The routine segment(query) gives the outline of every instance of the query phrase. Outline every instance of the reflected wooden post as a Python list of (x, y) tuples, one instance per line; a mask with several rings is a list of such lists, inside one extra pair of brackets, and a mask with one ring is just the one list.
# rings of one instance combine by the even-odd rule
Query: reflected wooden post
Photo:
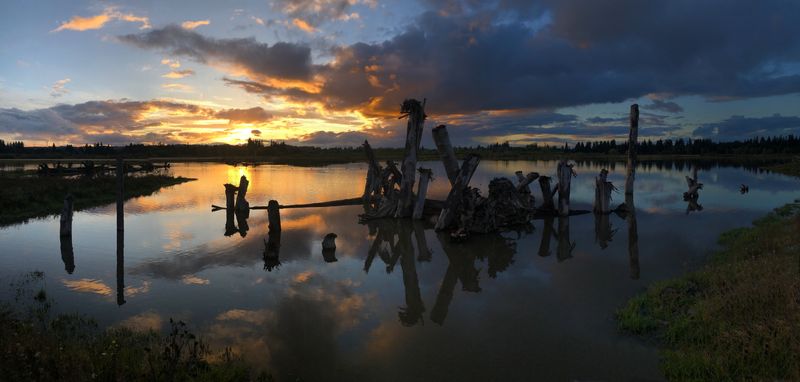
[(417, 254), (418, 252), (417, 261), (431, 261), (432, 257), (432, 253), (428, 246), (423, 226), (423, 222), (416, 221), (413, 224), (414, 233), (417, 246)]
[(437, 231), (448, 228), (453, 221), (462, 203), (464, 191), (468, 186), (471, 179), (480, 161), (480, 157), (476, 154), (469, 154), (463, 162), (455, 183), (452, 187), (450, 192), (446, 200), (445, 205), (440, 214), (435, 227)]
[(267, 207), (268, 213), (268, 241), (264, 240), (265, 248), (263, 255), (264, 261), (264, 269), (270, 271), (280, 265), (279, 253), (281, 242), (281, 229), (279, 205), (276, 200), (270, 200)]
[(602, 169), (599, 175), (595, 179), (595, 197), (593, 207), (593, 212), (596, 214), (609, 214), (611, 211), (610, 205), (611, 199), (611, 193), (616, 189), (611, 182), (607, 181), (608, 169)]
[(602, 250), (608, 247), (608, 243), (611, 241), (613, 236), (616, 231), (612, 229), (609, 214), (594, 214), (595, 232), (595, 242), (599, 245)]
[(437, 148), (437, 150), (444, 165), (447, 176), (450, 182), (451, 186), (455, 185), (459, 170), (459, 165), (457, 160), (445, 125), (439, 125), (432, 130), (432, 136)]
[(235, 208), (235, 194), (238, 189), (237, 187), (231, 184), (225, 184), (224, 187), (225, 187), (226, 203), (226, 209), (232, 212)]
[(417, 198), (414, 209), (413, 214), (413, 219), (422, 219), (429, 181), (432, 179), (432, 169), (419, 168), (420, 178), (418, 187)]
[(424, 101), (421, 103), (414, 99), (406, 99), (401, 106), (401, 113), (408, 116), (408, 120), (406, 140), (400, 187), (400, 192), (394, 216), (397, 218), (407, 217), (412, 215), (414, 206), (413, 203), (413, 190), (416, 177), (418, 152), (423, 130), (425, 117), (424, 108)]
[(338, 261), (335, 254), (336, 248), (335, 240), (338, 236), (334, 233), (328, 233), (324, 238), (322, 242), (322, 250), (323, 258), (326, 263), (329, 263)]
[(117, 193), (116, 208), (117, 222), (116, 226), (117, 230), (116, 262), (117, 294), (117, 304), (122, 305), (126, 303), (124, 296), (124, 207), (124, 176), (125, 172), (123, 159), (120, 156), (117, 160), (116, 172), (117, 186)]
[(249, 230), (249, 226), (247, 220), (249, 216), (248, 210), (237, 210), (235, 213), (236, 218), (236, 222), (238, 226), (238, 231), (241, 237), (245, 237)]
[(572, 257), (572, 252), (575, 247), (576, 243), (570, 240), (569, 216), (560, 216), (558, 219), (558, 232), (557, 257), (559, 262), (566, 260)]
[(60, 247), (62, 260), (65, 266), (65, 270), (68, 274), (72, 274), (75, 268), (74, 259), (74, 255), (72, 243), (72, 231), (73, 209), (73, 198), (71, 194), (67, 194), (64, 200), (64, 207), (63, 207), (60, 219)]
[(637, 156), (638, 125), (639, 119), (639, 111), (638, 104), (633, 104), (630, 108), (630, 113), (629, 117), (630, 123), (626, 174), (625, 194), (633, 194), (634, 190), (634, 185), (635, 171)]
[(539, 257), (545, 257), (550, 256), (550, 243), (551, 237), (555, 235), (553, 227), (554, 218), (550, 216), (544, 218), (543, 223), (543, 231), (538, 252)]
[(411, 226), (406, 222), (398, 221), (396, 225), (398, 238), (396, 249), (392, 249), (400, 256), (399, 262), (401, 267), (403, 281), (405, 292), (406, 307), (398, 313), (401, 323), (405, 326), (411, 326), (415, 325), (422, 320), (422, 315), (425, 310), (422, 300), (421, 294), (412, 245)]
[(636, 217), (636, 213), (634, 203), (634, 198), (632, 194), (626, 194), (626, 199), (625, 203), (628, 208), (627, 213), (626, 220), (628, 224), (628, 246), (630, 270), (630, 278), (636, 280), (640, 278), (639, 254), (638, 239), (638, 229)]

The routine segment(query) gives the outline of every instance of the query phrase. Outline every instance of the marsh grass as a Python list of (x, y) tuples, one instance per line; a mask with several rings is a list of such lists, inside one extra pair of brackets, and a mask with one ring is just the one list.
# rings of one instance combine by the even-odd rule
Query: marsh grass
[[(0, 173), (0, 226), (24, 222), (29, 219), (42, 217), (60, 213), (63, 207), (64, 199), (68, 193), (73, 195), (75, 211), (112, 203), (116, 200), (116, 180), (114, 176), (82, 177), (42, 177), (21, 172), (6, 174)], [(136, 197), (149, 195), (162, 188), (193, 180), (189, 178), (160, 175), (126, 176), (124, 187), (126, 198)]]
[(714, 254), (709, 264), (700, 270), (683, 277), (654, 284), (643, 294), (635, 297), (616, 313), (621, 330), (640, 335), (654, 337), (662, 346), (662, 368), (667, 378), (673, 380), (800, 380), (800, 260), (800, 200), (777, 209), (754, 223), (753, 227), (735, 229), (720, 236), (722, 249)]
[(13, 306), (5, 302), (0, 308), (0, 380), (17, 381), (207, 381), (268, 381), (273, 379), (266, 373), (257, 374), (243, 359), (226, 349), (220, 352), (213, 352), (203, 340), (194, 335), (183, 322), (170, 320), (170, 330), (164, 334), (153, 331), (140, 332), (121, 327), (100, 330), (94, 321), (82, 315), (65, 315), (51, 316), (52, 303), (45, 292), (43, 272), (33, 272), (12, 283), (17, 292)]

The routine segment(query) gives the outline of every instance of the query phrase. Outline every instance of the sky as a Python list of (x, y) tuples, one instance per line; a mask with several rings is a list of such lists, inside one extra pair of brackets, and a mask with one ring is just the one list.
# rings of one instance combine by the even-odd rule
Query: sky
[[(398, 119), (401, 102), (407, 98), (426, 99), (426, 129), (445, 123), (455, 144), (465, 146), (509, 141), (512, 145), (551, 144), (627, 137), (629, 104), (641, 105), (640, 138), (708, 138), (719, 141), (800, 133), (800, 2), (791, 0), (592, 0), (386, 0), (94, 1), (3, 0), (0, 4), (0, 139), (25, 141), (27, 145), (162, 143), (241, 143), (251, 138), (317, 146), (357, 146), (367, 139), (376, 147), (402, 147), (406, 120)], [(422, 146), (433, 145), (427, 133)]]

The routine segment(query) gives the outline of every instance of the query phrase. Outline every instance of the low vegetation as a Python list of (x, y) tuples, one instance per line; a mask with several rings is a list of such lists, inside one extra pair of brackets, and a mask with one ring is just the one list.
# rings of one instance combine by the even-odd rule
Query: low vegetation
[[(63, 207), (64, 199), (67, 194), (73, 195), (75, 209), (79, 210), (113, 203), (116, 199), (116, 180), (114, 176), (100, 176), (91, 178), (83, 177), (51, 177), (31, 175), (24, 172), (0, 172), (0, 226), (24, 222), (32, 218), (42, 217), (60, 213)], [(144, 175), (125, 178), (125, 197), (129, 198), (149, 195), (164, 187), (174, 185), (193, 180), (188, 178), (163, 175)]]
[(62, 315), (50, 317), (51, 303), (43, 287), (43, 272), (31, 272), (15, 283), (16, 295), (13, 308), (6, 303), (0, 307), (0, 380), (21, 381), (210, 381), (271, 381), (272, 377), (263, 372), (257, 373), (238, 356), (226, 349), (220, 352), (213, 352), (203, 340), (191, 333), (184, 322), (170, 320), (170, 330), (166, 333), (134, 331), (123, 327), (113, 327), (102, 331), (91, 319), (77, 315)]
[(753, 227), (741, 228), (724, 233), (720, 239), (722, 249), (715, 253), (707, 266), (686, 276), (652, 285), (645, 293), (632, 299), (617, 314), (620, 328), (630, 333), (655, 337), (662, 346), (662, 369), (669, 380), (800, 380), (800, 299), (800, 200), (775, 210), (754, 223)]

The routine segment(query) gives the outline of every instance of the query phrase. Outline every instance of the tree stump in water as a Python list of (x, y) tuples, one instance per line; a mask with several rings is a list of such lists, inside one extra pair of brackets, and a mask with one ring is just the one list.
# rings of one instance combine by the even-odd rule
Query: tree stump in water
[(432, 135), (437, 148), (437, 150), (444, 165), (447, 176), (451, 184), (451, 186), (455, 184), (459, 171), (459, 165), (457, 160), (445, 125), (439, 125), (432, 130)]
[(570, 196), (571, 178), (577, 175), (576, 174), (572, 165), (568, 164), (567, 160), (560, 160), (557, 168), (558, 186), (558, 210), (560, 216), (569, 216), (570, 206)]
[(235, 209), (238, 211), (249, 211), (249, 202), (245, 199), (249, 183), (246, 177), (242, 174), (240, 181), (238, 189), (238, 193), (236, 199)]
[(432, 169), (419, 168), (420, 177), (420, 181), (418, 186), (417, 199), (414, 207), (413, 216), (414, 219), (421, 219), (423, 216), (425, 201), (426, 196), (429, 182), (432, 178)]
[(275, 231), (276, 232), (280, 232), (281, 230), (280, 211), (278, 202), (275, 200), (270, 200), (267, 207), (268, 211), (268, 217), (269, 231), (271, 232)]
[(401, 114), (408, 117), (408, 122), (404, 158), (402, 166), (402, 176), (400, 186), (400, 191), (395, 216), (398, 218), (411, 216), (413, 212), (413, 205), (414, 199), (413, 190), (416, 176), (418, 152), (421, 140), (425, 117), (424, 108), (424, 104), (414, 99), (406, 99), (401, 106)]
[(545, 211), (555, 211), (555, 205), (553, 199), (553, 195), (556, 190), (550, 187), (551, 178), (547, 176), (540, 176), (539, 179), (540, 188), (542, 193), (542, 204), (539, 209)]
[(636, 165), (637, 155), (638, 126), (639, 118), (639, 111), (638, 104), (633, 104), (630, 108), (630, 113), (629, 117), (630, 123), (626, 174), (625, 194), (632, 194), (634, 190), (635, 169)]
[(366, 139), (363, 145), (367, 157), (368, 169), (365, 185), (365, 190), (362, 198), (365, 202), (369, 201), (372, 196), (379, 196), (382, 180), (382, 176), (383, 170), (376, 160), (372, 149), (367, 140)]
[(440, 214), (435, 227), (436, 231), (446, 229), (451, 225), (463, 202), (464, 193), (480, 161), (480, 157), (476, 154), (469, 154), (463, 162), (455, 183), (452, 187), (444, 206)]
[(232, 211), (235, 209), (235, 196), (236, 192), (238, 189), (237, 187), (231, 184), (225, 184), (226, 206), (227, 210)]
[(595, 197), (593, 207), (594, 214), (609, 214), (611, 210), (610, 204), (612, 196), (612, 192), (616, 190), (612, 183), (607, 181), (608, 169), (602, 169), (595, 181)]

